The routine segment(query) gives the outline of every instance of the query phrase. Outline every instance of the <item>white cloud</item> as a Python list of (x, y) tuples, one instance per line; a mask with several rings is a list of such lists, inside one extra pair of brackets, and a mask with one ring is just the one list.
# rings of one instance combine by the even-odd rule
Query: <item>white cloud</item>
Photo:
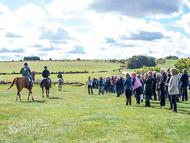
[(88, 7), (88, 5), (94, 0), (81, 0), (83, 1), (77, 0), (53, 0), (52, 3), (49, 4), (45, 6), (46, 10), (49, 12), (51, 17), (56, 18), (72, 18), (74, 17)]
[[(154, 21), (154, 18), (148, 22), (144, 19), (140, 19), (124, 16), (122, 14), (109, 12), (107, 13), (98, 13), (87, 8), (91, 4), (92, 0), (84, 0), (83, 2), (76, 0), (67, 1), (65, 0), (53, 0), (53, 2), (45, 6), (45, 9), (31, 3), (24, 6), (20, 7), (14, 12), (9, 11), (8, 7), (3, 5), (0, 2), (0, 8), (2, 12), (0, 16), (0, 37), (1, 41), (0, 46), (0, 50), (4, 48), (10, 50), (23, 48), (26, 52), (24, 53), (20, 53), (20, 56), (27, 56), (34, 55), (39, 56), (43, 59), (47, 59), (51, 58), (56, 59), (70, 58), (74, 59), (78, 58), (87, 59), (120, 59), (130, 57), (134, 55), (144, 55), (153, 56), (157, 58), (163, 57), (172, 54), (180, 56), (186, 56), (189, 54), (179, 54), (182, 53), (190, 53), (189, 39), (179, 32), (167, 31), (162, 23)], [(186, 14), (182, 18), (180, 22), (178, 22), (178, 26), (183, 27), (187, 33), (190, 33), (188, 25), (190, 14)], [(78, 24), (72, 23), (73, 26), (65, 25), (65, 21), (69, 19), (75, 20), (75, 18), (86, 21), (83, 25), (78, 26)], [(82, 47), (85, 50), (80, 54), (69, 54), (69, 51), (75, 50), (75, 53), (77, 53), (77, 47)], [(0, 61), (3, 55), (10, 55), (15, 59), (20, 59), (19, 55), (14, 53), (0, 54)], [(9, 32), (16, 35), (21, 38), (8, 37), (4, 36)], [(79, 32), (75, 28), (88, 29), (88, 32)], [(106, 43), (109, 38), (113, 41)], [(50, 47), (54, 50), (47, 51)], [(101, 51), (103, 47), (105, 51)]]
[(184, 31), (189, 34), (190, 34), (190, 12), (188, 13), (183, 15), (180, 20), (177, 21), (175, 26), (180, 26), (178, 27), (184, 28)]
[(5, 12), (9, 11), (9, 8), (8, 7), (4, 5), (0, 2), (0, 15), (4, 13)]

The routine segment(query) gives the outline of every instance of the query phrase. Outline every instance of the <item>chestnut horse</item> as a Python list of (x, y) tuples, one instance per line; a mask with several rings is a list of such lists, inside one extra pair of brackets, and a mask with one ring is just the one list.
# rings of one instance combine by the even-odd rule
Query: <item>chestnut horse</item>
[[(14, 79), (13, 80), (9, 88), (6, 89), (8, 90), (16, 84), (17, 88), (17, 93), (16, 102), (18, 98), (18, 95), (21, 102), (20, 92), (21, 92), (23, 88), (25, 88), (29, 90), (28, 99), (29, 101), (29, 97), (31, 93), (32, 99), (33, 100), (34, 100), (32, 94), (32, 86), (31, 88), (30, 83), (26, 77), (22, 76), (21, 77), (17, 77)], [(35, 71), (32, 71), (30, 76), (34, 79), (32, 80), (35, 81)]]
[(47, 78), (43, 78), (45, 79), (42, 79), (41, 88), (42, 86), (42, 96), (44, 99), (44, 86), (46, 90), (46, 97), (49, 98), (49, 93), (50, 83), (48, 79)]

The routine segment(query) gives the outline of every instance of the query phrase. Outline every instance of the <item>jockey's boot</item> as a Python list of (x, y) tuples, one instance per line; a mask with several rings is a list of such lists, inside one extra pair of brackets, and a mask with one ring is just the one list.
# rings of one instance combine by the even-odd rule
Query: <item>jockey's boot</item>
[(52, 88), (50, 84), (49, 87), (50, 88)]

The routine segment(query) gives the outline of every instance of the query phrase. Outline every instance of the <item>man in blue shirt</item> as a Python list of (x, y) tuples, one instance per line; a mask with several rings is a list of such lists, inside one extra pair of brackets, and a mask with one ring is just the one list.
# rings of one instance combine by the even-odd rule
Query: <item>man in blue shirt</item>
[(183, 71), (183, 75), (182, 75), (180, 80), (182, 83), (181, 87), (182, 85), (182, 101), (185, 101), (183, 100), (188, 101), (188, 97), (187, 92), (188, 81), (189, 77), (188, 76), (187, 71), (185, 68)]

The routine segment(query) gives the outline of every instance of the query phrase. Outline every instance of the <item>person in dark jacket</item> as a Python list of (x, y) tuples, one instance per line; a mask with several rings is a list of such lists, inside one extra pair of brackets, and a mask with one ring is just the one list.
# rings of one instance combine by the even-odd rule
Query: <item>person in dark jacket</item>
[(131, 101), (132, 91), (132, 79), (128, 73), (126, 75), (126, 80), (124, 82), (125, 90), (126, 100), (126, 104), (127, 106), (129, 102), (129, 105), (131, 105)]
[(187, 71), (185, 68), (183, 71), (183, 75), (182, 75), (180, 80), (182, 83), (181, 87), (182, 85), (182, 101), (185, 101), (183, 100), (188, 101), (188, 95), (187, 91), (188, 81), (189, 77), (188, 76)]
[(111, 86), (111, 80), (109, 75), (108, 77), (108, 92), (110, 92)]
[(123, 77), (121, 75), (120, 80), (121, 86), (121, 90), (120, 95), (122, 95), (124, 87), (123, 84), (124, 80), (123, 82)]
[[(141, 74), (141, 76), (140, 81), (143, 87), (142, 91), (141, 92), (141, 104), (143, 102), (144, 96), (144, 91), (143, 93), (144, 88), (144, 84), (142, 80), (142, 77), (145, 75)], [(145, 73), (146, 75), (148, 74), (146, 73)]]
[(166, 93), (164, 89), (165, 87), (167, 77), (166, 76), (165, 69), (163, 68), (162, 67), (160, 71), (161, 73), (161, 77), (159, 83), (159, 85), (161, 93), (160, 98), (161, 96), (160, 101), (160, 106), (165, 106), (165, 95)]
[(146, 106), (150, 107), (149, 95), (150, 96), (152, 94), (153, 90), (154, 78), (152, 76), (152, 71), (149, 71), (148, 73), (148, 77), (146, 76), (143, 77), (142, 80), (144, 84), (144, 88), (145, 100), (145, 107), (148, 107)]
[(50, 82), (50, 89), (51, 87), (51, 79), (49, 78), (50, 74), (49, 70), (47, 70), (47, 65), (46, 67), (45, 65), (44, 70), (42, 73), (43, 78), (47, 78)]
[(168, 85), (170, 81), (171, 78), (170, 69), (169, 67), (167, 70), (167, 76), (165, 88), (166, 93), (169, 100), (170, 105), (170, 109), (172, 109), (172, 106), (171, 97), (168, 91)]
[(103, 96), (104, 94), (104, 79), (100, 76), (99, 80), (98, 81), (98, 87), (99, 89), (98, 94), (99, 96), (101, 92)]
[(154, 81), (153, 86), (153, 90), (154, 100), (157, 100), (156, 95), (157, 97), (156, 92), (156, 79), (157, 81), (156, 76), (156, 71), (154, 71), (153, 74)]
[(121, 81), (119, 77), (117, 77), (116, 79), (116, 83), (115, 81), (117, 95), (116, 97), (120, 97), (121, 93)]

